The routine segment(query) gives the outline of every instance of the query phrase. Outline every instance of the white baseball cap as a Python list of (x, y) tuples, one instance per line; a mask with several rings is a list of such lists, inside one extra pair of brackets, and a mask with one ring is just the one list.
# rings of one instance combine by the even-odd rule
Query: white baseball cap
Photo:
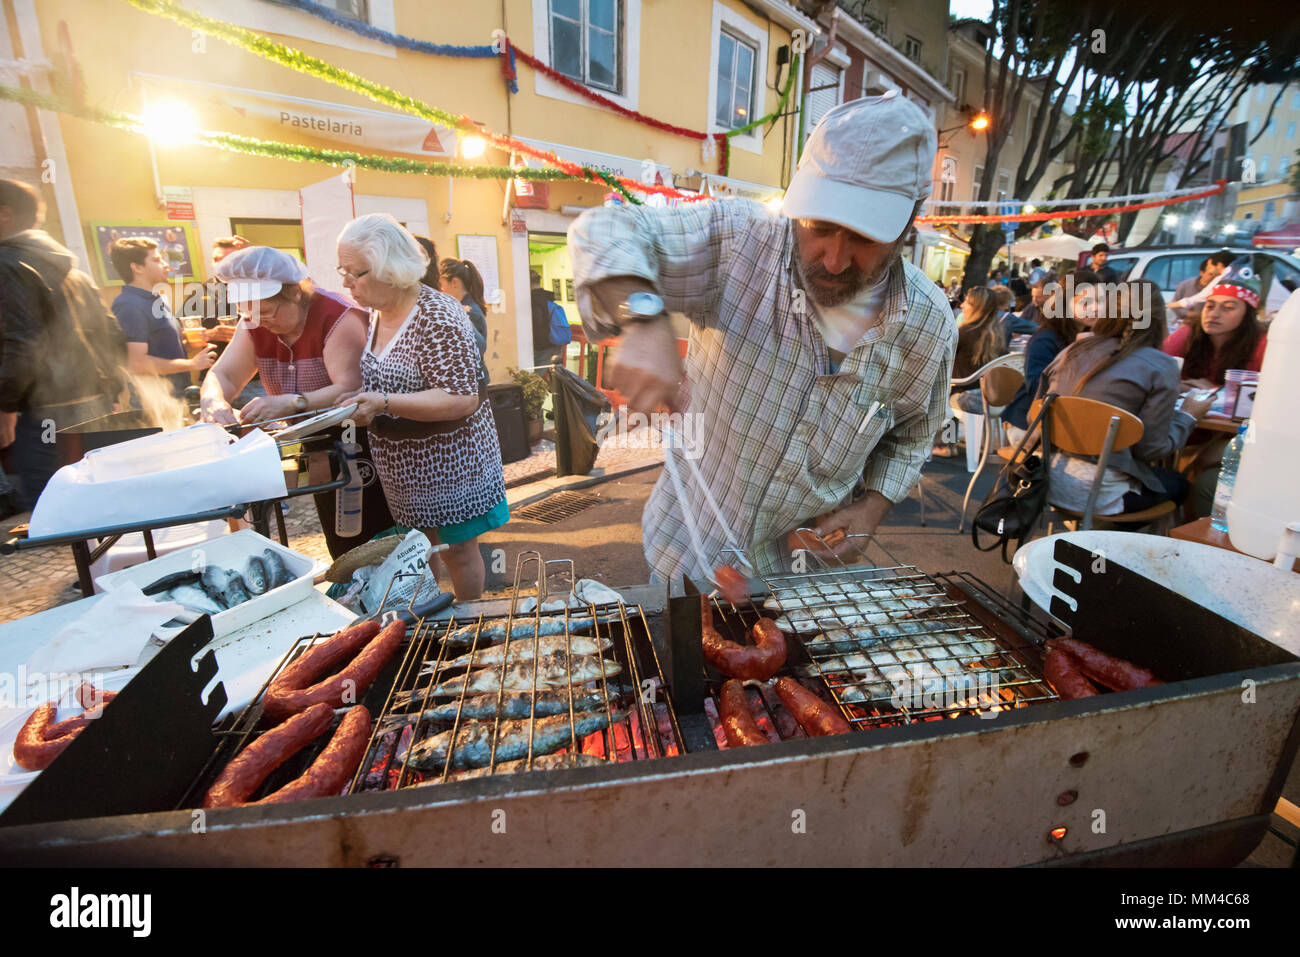
[(226, 298), (231, 304), (264, 300), (278, 294), (285, 284), (301, 282), (308, 274), (305, 266), (293, 256), (280, 250), (264, 246), (250, 246), (231, 253), (216, 265), (216, 278), (227, 284)]
[(828, 112), (811, 132), (780, 210), (787, 218), (831, 221), (877, 242), (891, 243), (899, 239), (917, 202), (928, 196), (938, 138), (932, 122), (922, 109), (893, 89), (880, 95), (865, 97), (839, 105)]

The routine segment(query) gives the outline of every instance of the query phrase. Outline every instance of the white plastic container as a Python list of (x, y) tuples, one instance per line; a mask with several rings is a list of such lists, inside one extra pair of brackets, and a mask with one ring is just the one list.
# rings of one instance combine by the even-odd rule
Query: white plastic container
[(1300, 290), (1292, 293), (1272, 322), (1246, 442), (1227, 515), (1230, 541), (1236, 549), (1264, 560), (1272, 560), (1286, 525), (1300, 519), (1300, 414), (1300, 383), (1294, 371), (1300, 367)]
[(314, 578), (328, 569), (326, 564), (291, 550), (249, 529), (241, 530), (127, 569), (102, 576), (95, 580), (100, 590), (109, 591), (128, 582), (142, 588), (169, 574), (186, 571), (204, 563), (243, 572), (248, 558), (270, 548), (282, 558), (293, 579), (288, 583), (277, 587), (212, 617), (213, 637), (222, 636), (284, 609), (306, 597), (314, 588)]
[(224, 450), (236, 440), (220, 426), (209, 423), (201, 423), (177, 430), (147, 436), (87, 452), (84, 461), (89, 480), (98, 483), (149, 475), (157, 471), (163, 462), (167, 468), (181, 468), (214, 462), (221, 458)]

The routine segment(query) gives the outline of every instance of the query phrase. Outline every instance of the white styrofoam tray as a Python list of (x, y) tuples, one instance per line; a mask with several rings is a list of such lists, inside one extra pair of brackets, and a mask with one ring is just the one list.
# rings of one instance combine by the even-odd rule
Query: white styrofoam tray
[(96, 584), (106, 592), (127, 582), (143, 588), (167, 575), (188, 570), (202, 564), (216, 565), (243, 573), (247, 560), (269, 548), (279, 555), (294, 578), (289, 583), (279, 586), (230, 609), (211, 616), (214, 637), (228, 634), (298, 602), (313, 590), (315, 577), (323, 573), (329, 566), (300, 553), (290, 550), (250, 529), (242, 529), (231, 534), (204, 542), (192, 548), (185, 548), (142, 564), (96, 578)]

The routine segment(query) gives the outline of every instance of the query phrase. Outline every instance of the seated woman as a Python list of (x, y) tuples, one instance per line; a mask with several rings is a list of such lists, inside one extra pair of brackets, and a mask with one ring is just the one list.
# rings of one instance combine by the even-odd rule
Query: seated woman
[[(246, 246), (222, 258), (216, 268), (217, 278), (226, 283), (226, 298), (242, 316), (232, 339), (201, 384), (200, 419), (221, 424), (247, 424), (269, 421), (338, 405), (343, 394), (360, 387), (360, 358), (366, 335), (365, 314), (346, 298), (313, 286), (304, 265), (288, 253), (266, 246)], [(373, 481), (366, 430), (357, 428), (358, 462), (362, 475), (372, 479), (363, 491), (361, 532), (341, 537), (336, 530), (336, 491), (318, 493), (314, 499), (329, 552), (335, 558), (393, 525), (379, 482)], [(329, 480), (328, 456), (323, 452), (312, 452), (307, 461), (311, 484), (323, 484)], [(256, 373), (267, 394), (249, 400), (236, 415), (231, 405)]]
[[(954, 380), (967, 378), (994, 359), (1008, 352), (1002, 317), (998, 314), (996, 290), (983, 286), (969, 289), (962, 304), (962, 317), (958, 322), (958, 341), (952, 374)], [(982, 415), (984, 408), (978, 381), (970, 384), (952, 387), (953, 398), (949, 404), (968, 412)]]
[[(1182, 384), (1183, 389), (1214, 389), (1223, 386), (1228, 369), (1260, 371), (1268, 339), (1258, 318), (1260, 283), (1250, 266), (1243, 263), (1231, 266), (1221, 277), (1204, 304), (1199, 320), (1182, 325), (1162, 345), (1163, 352), (1183, 359)], [(1198, 428), (1189, 437), (1182, 467), (1193, 483), (1194, 490), (1188, 505), (1191, 518), (1210, 515), (1222, 456), (1231, 435)]]
[[(1082, 330), (1090, 328), (1095, 316), (1090, 308), (1066, 308), (1063, 288), (1057, 287), (1051, 299), (1042, 303), (1039, 331), (1032, 336), (1025, 349), (1024, 383), (1002, 413), (1002, 421), (1007, 426), (1008, 440), (1015, 446), (1029, 426), (1028, 413), (1033, 400), (1037, 394), (1041, 375), (1050, 363), (1066, 348), (1071, 345)], [(1075, 304), (1083, 307), (1085, 294), (1076, 291)], [(1042, 288), (1040, 284), (1034, 287), (1036, 292)]]
[[(1211, 400), (1188, 396), (1180, 410), (1174, 411), (1179, 394), (1177, 366), (1159, 348), (1165, 336), (1165, 308), (1157, 286), (1147, 279), (1126, 283), (1112, 300), (1117, 308), (1103, 311), (1092, 324), (1092, 335), (1069, 346), (1043, 371), (1038, 395), (1082, 396), (1122, 408), (1142, 419), (1144, 433), (1135, 445), (1111, 455), (1093, 512), (1100, 516), (1143, 510), (1170, 499), (1179, 504), (1187, 495), (1188, 483), (1179, 473), (1150, 464), (1180, 449), (1198, 419), (1210, 406)], [(1050, 464), (1050, 501), (1056, 506), (1083, 512), (1096, 471), (1095, 461), (1054, 451)]]
[(463, 308), (456, 300), (421, 283), (427, 267), (426, 255), (412, 235), (388, 214), (370, 214), (351, 221), (338, 236), (338, 255), (345, 286), (356, 301), (371, 311), (369, 341), (361, 356), (362, 390), (343, 398), (358, 403), (355, 419), (363, 425), (383, 414), (430, 425), (425, 437), (371, 437), (374, 463), (394, 517), (405, 526), (422, 530), (432, 542), (451, 546), (444, 556), (456, 601), (474, 600), (482, 594), (486, 570), (477, 542), (478, 536), (509, 521), (501, 453), (490, 402), (480, 401), (478, 378), (480, 354)]
[(1226, 272), (1205, 302), (1199, 322), (1183, 325), (1171, 334), (1161, 346), (1164, 353), (1184, 359), (1181, 376), (1186, 388), (1212, 389), (1224, 385), (1226, 370), (1233, 369), (1260, 371), (1268, 339), (1258, 319), (1260, 285), (1249, 266), (1234, 266)]

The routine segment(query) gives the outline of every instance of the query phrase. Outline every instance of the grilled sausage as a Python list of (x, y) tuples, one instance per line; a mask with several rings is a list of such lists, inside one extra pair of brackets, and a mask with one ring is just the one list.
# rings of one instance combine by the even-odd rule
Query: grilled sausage
[(362, 760), (369, 741), (372, 726), (370, 712), (363, 706), (356, 706), (348, 711), (339, 725), (329, 743), (307, 770), (295, 780), (255, 803), (260, 804), (283, 803), (298, 800), (337, 795), (349, 782)]
[(853, 729), (836, 707), (830, 704), (792, 678), (782, 677), (773, 681), (773, 686), (782, 702), (809, 736), (822, 736), (847, 733)]
[[(85, 725), (68, 730), (69, 722), (63, 722), (58, 725), (50, 725), (58, 709), (57, 702), (50, 701), (36, 709), (23, 725), (15, 739), (13, 753), (16, 764), (27, 770), (42, 770), (49, 766), (66, 748)], [(61, 725), (65, 727), (64, 732), (55, 737), (46, 737), (52, 727), (57, 729)]]
[(785, 637), (771, 619), (760, 619), (751, 630), (751, 635), (757, 643), (753, 646), (744, 646), (723, 638), (713, 625), (712, 614), (707, 597), (701, 595), (701, 617), (703, 654), (708, 663), (731, 678), (765, 680), (771, 678), (784, 664), (787, 653)]
[[(264, 711), (269, 717), (278, 718), (297, 713), (317, 703), (328, 703), (333, 709), (356, 701), (343, 701), (345, 693), (359, 696), (375, 679), (382, 668), (398, 650), (405, 636), (405, 623), (398, 619), (381, 631), (377, 623), (369, 622), (349, 628), (322, 644), (312, 648), (272, 681), (263, 698)], [(317, 677), (348, 658), (352, 661), (335, 675), (311, 684)]]
[(211, 786), (203, 800), (203, 808), (241, 806), (272, 772), (308, 743), (325, 732), (332, 722), (333, 712), (329, 704), (319, 703), (304, 710), (261, 736), (237, 755), (223, 770)]
[(102, 691), (89, 682), (84, 682), (76, 689), (76, 698), (81, 707), (87, 711), (101, 710), (103, 706), (110, 702), (117, 696), (118, 692)]
[(71, 734), (75, 734), (88, 725), (93, 718), (87, 714), (83, 714), (46, 727), (44, 734), (44, 740), (49, 741)]
[(743, 604), (749, 600), (748, 580), (734, 567), (723, 565), (714, 569), (713, 576), (721, 595), (728, 601), (736, 605)]
[(719, 712), (722, 725), (729, 747), (740, 747), (767, 744), (769, 739), (758, 726), (750, 709), (746, 691), (741, 681), (732, 679), (723, 684), (719, 697)]
[(1114, 691), (1122, 691), (1162, 684), (1153, 672), (1122, 659), (1111, 656), (1079, 640), (1070, 638), (1057, 638), (1048, 643), (1048, 649), (1058, 649), (1071, 657), (1084, 675)]
[(1079, 669), (1074, 659), (1059, 649), (1049, 648), (1044, 660), (1044, 675), (1063, 701), (1098, 695), (1098, 691), (1088, 680)]

